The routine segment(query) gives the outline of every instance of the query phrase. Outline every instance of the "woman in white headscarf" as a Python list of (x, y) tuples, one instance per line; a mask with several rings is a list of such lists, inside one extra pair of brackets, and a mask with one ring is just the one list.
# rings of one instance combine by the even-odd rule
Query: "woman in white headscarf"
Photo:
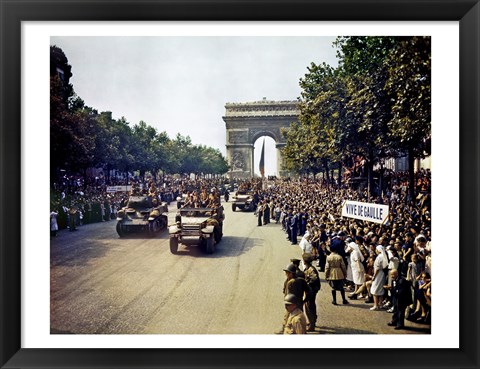
[(374, 300), (374, 306), (369, 310), (380, 310), (383, 296), (385, 291), (383, 286), (385, 285), (386, 281), (386, 276), (384, 270), (388, 265), (388, 260), (383, 246), (379, 245), (375, 249), (377, 256), (374, 263), (374, 273), (370, 292), (373, 296)]
[(359, 248), (359, 246), (353, 241), (348, 244), (347, 252), (349, 253), (350, 259), (349, 265), (351, 265), (352, 279), (355, 285), (355, 290), (348, 298), (356, 300), (361, 288), (365, 282), (365, 271), (364, 267), (362, 263), (364, 258)]

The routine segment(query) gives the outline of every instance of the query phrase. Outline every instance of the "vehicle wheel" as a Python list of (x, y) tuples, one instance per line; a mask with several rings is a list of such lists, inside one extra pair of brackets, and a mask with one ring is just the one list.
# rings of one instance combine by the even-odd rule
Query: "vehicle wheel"
[(236, 209), (236, 205), (234, 204), (232, 204), (232, 211), (234, 211), (235, 213)]
[(168, 220), (169, 219), (165, 216), (161, 216), (159, 220), (159, 224), (160, 230), (162, 230), (166, 228), (167, 228)]
[(170, 240), (170, 250), (172, 254), (177, 254), (178, 250), (178, 238), (176, 237), (171, 237)]
[(212, 254), (215, 250), (215, 240), (213, 236), (213, 235), (208, 238), (207, 237), (206, 244), (206, 251), (208, 254)]
[(199, 247), (200, 247), (201, 252), (206, 253), (207, 251), (207, 241), (206, 239), (202, 237), (200, 241)]
[(150, 221), (148, 227), (149, 236), (153, 237), (157, 231), (158, 225), (157, 226), (156, 221)]
[(116, 230), (120, 238), (124, 237), (125, 236), (125, 232), (123, 231), (121, 222), (119, 221), (116, 226)]
[(254, 211), (255, 209), (253, 202), (249, 204), (249, 209), (250, 211)]
[(221, 241), (222, 237), (222, 229), (221, 231), (220, 226), (218, 226), (214, 228), (214, 232), (215, 242), (218, 243)]

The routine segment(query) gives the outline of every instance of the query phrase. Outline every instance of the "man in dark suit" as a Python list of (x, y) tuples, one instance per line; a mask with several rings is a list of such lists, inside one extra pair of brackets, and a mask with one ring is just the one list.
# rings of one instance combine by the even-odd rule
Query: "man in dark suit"
[(291, 232), (291, 236), (290, 240), (292, 245), (296, 245), (298, 241), (297, 239), (298, 233), (298, 229), (299, 219), (297, 210), (295, 208), (295, 210), (291, 219), (290, 220)]
[(405, 312), (406, 308), (412, 303), (411, 288), (411, 282), (405, 279), (395, 268), (390, 271), (391, 279), (391, 285), (383, 287), (391, 291), (392, 299), (394, 303), (394, 313), (392, 319), (392, 321), (387, 324), (390, 326), (394, 326), (396, 330), (404, 328)]

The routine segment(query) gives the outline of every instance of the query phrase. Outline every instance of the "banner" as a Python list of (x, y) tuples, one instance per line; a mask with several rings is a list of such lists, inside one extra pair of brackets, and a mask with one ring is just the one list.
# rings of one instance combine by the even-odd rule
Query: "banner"
[(388, 224), (389, 206), (380, 204), (371, 203), (367, 203), (345, 200), (342, 206), (342, 217), (347, 217), (382, 224)]
[(123, 192), (127, 192), (131, 191), (131, 185), (122, 185), (118, 186), (107, 186), (106, 192), (108, 193)]

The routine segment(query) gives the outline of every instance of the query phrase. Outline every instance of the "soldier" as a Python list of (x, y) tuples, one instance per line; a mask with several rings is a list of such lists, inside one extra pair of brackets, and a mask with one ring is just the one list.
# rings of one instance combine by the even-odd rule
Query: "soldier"
[(337, 305), (336, 298), (336, 291), (339, 290), (341, 295), (343, 304), (349, 304), (345, 297), (344, 282), (347, 273), (346, 266), (343, 259), (336, 251), (336, 249), (331, 249), (331, 254), (326, 258), (325, 274), (325, 278), (328, 282), (332, 289), (332, 304)]
[(263, 208), (264, 210), (263, 204), (261, 201), (258, 205), (257, 210), (257, 220), (258, 218), (257, 226), (262, 226)]
[(304, 273), (300, 270), (293, 264), (289, 264), (284, 270), (286, 274), (287, 278), (284, 284), (284, 295), (290, 294), (294, 294), (298, 299), (299, 303), (303, 304), (304, 299), (306, 295), (310, 294), (310, 288), (304, 278)]
[(283, 334), (306, 334), (307, 328), (307, 324), (305, 315), (299, 306), (301, 306), (296, 296), (292, 294), (287, 294), (284, 299), (286, 309), (288, 313), (286, 323), (284, 329)]
[(148, 196), (152, 197), (152, 198), (157, 196), (157, 189), (153, 180), (150, 180), (149, 183)]
[(314, 331), (317, 318), (316, 300), (316, 296), (319, 291), (321, 287), (319, 275), (317, 270), (312, 264), (313, 256), (309, 254), (303, 254), (303, 260), (305, 267), (304, 273), (306, 282), (310, 288), (310, 293), (306, 295), (305, 309), (308, 320), (308, 331)]
[(301, 260), (295, 258), (291, 258), (290, 261), (296, 268), (296, 276), (301, 278), (305, 278), (305, 274), (304, 273), (300, 268), (300, 264)]

